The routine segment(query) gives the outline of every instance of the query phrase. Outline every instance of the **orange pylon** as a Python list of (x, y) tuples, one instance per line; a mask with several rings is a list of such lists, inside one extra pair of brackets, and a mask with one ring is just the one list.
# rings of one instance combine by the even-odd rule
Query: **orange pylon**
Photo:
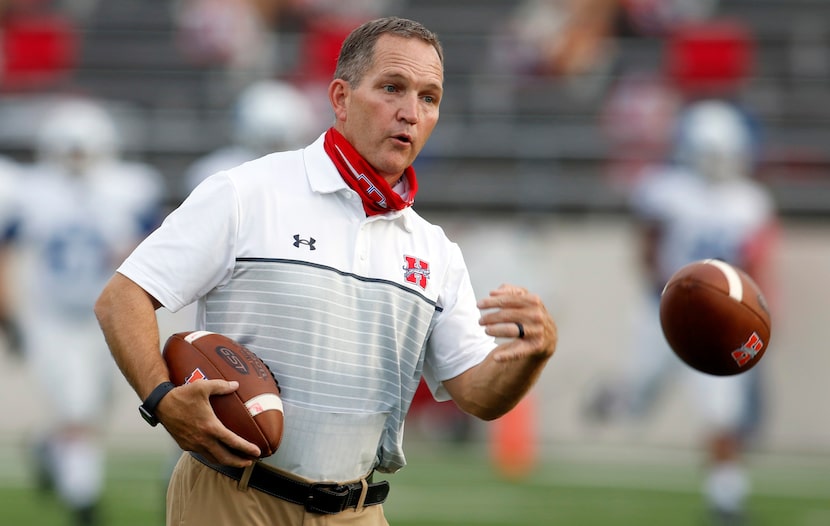
[(499, 473), (508, 479), (517, 480), (528, 476), (536, 464), (538, 456), (538, 436), (536, 399), (533, 393), (529, 393), (509, 412), (490, 424), (490, 450), (492, 463)]

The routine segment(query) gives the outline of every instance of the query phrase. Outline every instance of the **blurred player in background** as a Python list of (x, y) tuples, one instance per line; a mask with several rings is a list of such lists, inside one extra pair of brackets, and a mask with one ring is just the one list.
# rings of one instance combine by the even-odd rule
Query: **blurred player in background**
[(243, 89), (236, 102), (233, 115), (231, 135), (232, 143), (216, 150), (197, 160), (186, 171), (183, 192), (185, 196), (208, 176), (257, 158), (274, 151), (292, 150), (303, 146), (325, 128), (316, 129), (313, 108), (305, 94), (286, 82), (279, 80), (261, 80)]
[(743, 524), (746, 498), (751, 489), (741, 456), (747, 440), (758, 425), (760, 396), (758, 381), (762, 366), (733, 377), (716, 377), (697, 372), (683, 365), (667, 346), (659, 324), (659, 298), (665, 284), (674, 272), (687, 263), (706, 258), (718, 258), (744, 269), (768, 295), (770, 266), (777, 224), (773, 201), (765, 188), (752, 179), (755, 142), (747, 116), (731, 103), (713, 99), (691, 102), (680, 114), (673, 163), (656, 167), (644, 176), (633, 189), (631, 205), (642, 232), (642, 259), (647, 288), (632, 355), (618, 385), (604, 388), (592, 402), (593, 413), (598, 416), (645, 416), (659, 398), (661, 388), (667, 386), (673, 372), (687, 375), (695, 390), (693, 394), (704, 422), (708, 465), (703, 491), (715, 524)]
[(0, 232), (5, 232), (3, 242), (15, 250), (15, 260), (0, 271), (11, 273), (21, 290), (13, 304), (7, 296), (5, 310), (14, 313), (23, 331), (24, 355), (47, 400), (52, 426), (37, 443), (35, 458), (39, 483), (46, 489), (52, 489), (72, 509), (78, 524), (98, 524), (97, 506), (103, 487), (105, 456), (101, 434), (114, 377), (114, 367), (92, 310), (95, 299), (114, 269), (141, 238), (157, 224), (163, 192), (161, 176), (149, 166), (119, 159), (119, 135), (113, 119), (101, 105), (88, 100), (61, 100), (48, 114), (36, 140), (36, 163), (26, 167), (13, 198), (13, 211)]

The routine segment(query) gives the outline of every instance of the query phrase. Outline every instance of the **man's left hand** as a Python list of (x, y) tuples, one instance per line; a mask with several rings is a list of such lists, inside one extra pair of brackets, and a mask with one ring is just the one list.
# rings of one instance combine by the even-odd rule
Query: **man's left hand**
[(545, 360), (553, 355), (559, 337), (556, 325), (539, 296), (531, 293), (526, 288), (510, 285), (503, 285), (478, 302), (478, 309), (491, 311), (482, 315), (480, 323), (489, 335), (499, 338), (511, 338), (510, 341), (502, 343), (494, 350), (493, 357), (498, 362), (512, 361), (535, 356)]

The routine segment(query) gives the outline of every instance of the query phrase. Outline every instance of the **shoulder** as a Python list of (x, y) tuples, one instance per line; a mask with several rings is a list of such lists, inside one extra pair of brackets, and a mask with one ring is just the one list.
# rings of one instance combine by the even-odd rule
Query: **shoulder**
[(0, 155), (0, 178), (6, 179), (18, 176), (20, 169), (20, 165), (13, 160), (4, 156)]
[(218, 149), (209, 153), (193, 162), (186, 170), (184, 180), (186, 191), (190, 191), (208, 177), (221, 171), (231, 169), (257, 157), (251, 152), (239, 146), (234, 145)]
[(751, 180), (742, 180), (726, 184), (720, 191), (723, 198), (731, 208), (742, 209), (748, 213), (751, 212), (757, 215), (769, 215), (774, 213), (775, 205), (772, 195), (766, 187)]
[(410, 207), (403, 211), (404, 225), (412, 242), (410, 248), (418, 254), (429, 255), (430, 264), (441, 268), (459, 270), (465, 266), (459, 245), (450, 239), (443, 227), (426, 219)]
[(149, 164), (133, 161), (119, 161), (99, 167), (90, 177), (94, 182), (96, 188), (102, 193), (113, 198), (117, 198), (129, 201), (156, 201), (162, 199), (165, 193), (166, 187), (162, 174), (156, 168)]
[(11, 196), (20, 183), (21, 177), (21, 167), (16, 163), (10, 160), (0, 156), (0, 202), (2, 202), (4, 198), (7, 199)]
[(407, 228), (413, 232), (428, 236), (434, 240), (452, 243), (442, 226), (428, 220), (421, 215), (412, 207), (409, 207), (404, 210), (404, 215)]
[(215, 209), (221, 202), (239, 210), (244, 210), (258, 202), (267, 201), (269, 197), (285, 194), (290, 190), (292, 196), (298, 195), (296, 190), (302, 187), (297, 178), (304, 178), (301, 152), (292, 152), (271, 153), (214, 173), (197, 184), (189, 193), (183, 203), (190, 207), (201, 206)]
[(700, 179), (686, 170), (675, 166), (667, 166), (651, 170), (634, 188), (630, 197), (630, 204), (635, 211), (646, 212), (652, 212), (660, 209), (671, 208), (679, 202), (691, 199), (700, 194), (702, 186)]
[(64, 172), (49, 164), (36, 162), (36, 163), (20, 165), (17, 180), (17, 188), (18, 198), (22, 201), (42, 201), (56, 194), (64, 194), (71, 183), (71, 179)]
[(234, 184), (242, 185), (246, 184), (255, 185), (267, 182), (269, 185), (289, 177), (303, 170), (303, 158), (301, 150), (272, 153), (252, 159), (225, 170), (228, 177)]
[(160, 184), (162, 180), (162, 175), (155, 167), (149, 164), (135, 161), (121, 161), (113, 167), (114, 174), (126, 182), (138, 182), (156, 185)]

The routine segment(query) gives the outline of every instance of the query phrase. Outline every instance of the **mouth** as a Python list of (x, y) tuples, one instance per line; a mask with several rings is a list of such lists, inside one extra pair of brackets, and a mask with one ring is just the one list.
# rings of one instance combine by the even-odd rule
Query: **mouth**
[(410, 144), (412, 143), (412, 139), (410, 135), (406, 134), (397, 134), (399, 135), (394, 135), (393, 134), (392, 139), (398, 142), (406, 144)]

